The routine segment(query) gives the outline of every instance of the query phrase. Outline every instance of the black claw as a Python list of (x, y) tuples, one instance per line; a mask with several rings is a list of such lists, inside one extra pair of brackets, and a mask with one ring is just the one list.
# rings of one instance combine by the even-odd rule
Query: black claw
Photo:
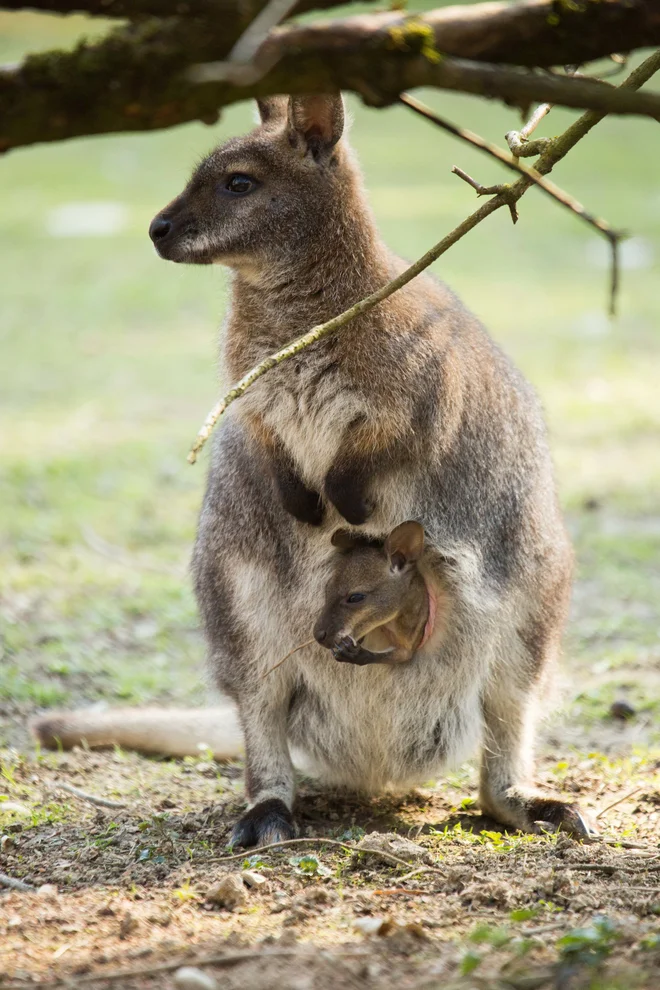
[(587, 840), (597, 834), (597, 830), (584, 818), (577, 805), (548, 798), (540, 798), (533, 801), (530, 810), (530, 814), (534, 825), (540, 830), (565, 832), (578, 839)]
[(282, 800), (273, 798), (260, 802), (244, 814), (235, 825), (231, 835), (230, 844), (247, 848), (255, 846), (261, 846), (294, 838), (296, 834), (296, 827), (292, 814)]

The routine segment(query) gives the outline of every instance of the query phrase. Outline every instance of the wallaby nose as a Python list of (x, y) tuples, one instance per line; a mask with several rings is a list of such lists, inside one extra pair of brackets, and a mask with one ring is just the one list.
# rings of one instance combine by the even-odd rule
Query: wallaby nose
[(152, 220), (149, 229), (149, 235), (154, 243), (165, 238), (171, 229), (172, 225), (170, 221), (158, 216)]
[(323, 629), (314, 629), (314, 636), (317, 642), (322, 644), (326, 640), (327, 636), (327, 630)]

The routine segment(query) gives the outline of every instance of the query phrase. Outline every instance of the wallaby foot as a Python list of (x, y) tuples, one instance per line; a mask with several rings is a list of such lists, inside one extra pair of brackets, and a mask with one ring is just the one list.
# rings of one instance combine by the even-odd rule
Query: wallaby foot
[(296, 828), (293, 815), (282, 800), (276, 798), (272, 798), (260, 802), (248, 810), (239, 820), (232, 831), (231, 844), (243, 847), (258, 847), (291, 839), (296, 836)]
[(587, 840), (597, 834), (597, 830), (585, 817), (576, 803), (545, 795), (533, 789), (511, 788), (495, 801), (480, 798), (481, 809), (505, 825), (511, 825), (526, 832), (538, 834), (544, 831), (561, 831), (569, 834), (578, 839)]

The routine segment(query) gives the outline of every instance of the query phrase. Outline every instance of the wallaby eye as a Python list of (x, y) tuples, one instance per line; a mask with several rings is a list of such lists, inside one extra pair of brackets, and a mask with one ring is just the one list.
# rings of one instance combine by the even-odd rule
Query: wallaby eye
[(346, 604), (356, 604), (361, 602), (365, 600), (366, 595), (362, 593), (353, 593), (346, 598)]
[(234, 195), (244, 195), (252, 191), (256, 186), (256, 181), (246, 174), (235, 174), (230, 176), (225, 185), (224, 189)]

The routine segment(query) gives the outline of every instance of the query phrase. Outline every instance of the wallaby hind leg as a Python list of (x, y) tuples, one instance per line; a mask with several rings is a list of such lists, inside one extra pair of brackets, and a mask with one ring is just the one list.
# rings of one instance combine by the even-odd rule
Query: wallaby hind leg
[(245, 788), (248, 801), (248, 809), (234, 826), (230, 843), (244, 847), (260, 846), (293, 838), (297, 832), (291, 809), (295, 793), (295, 776), (286, 738), (287, 720), (287, 705), (284, 699), (275, 704), (264, 694), (255, 698), (240, 699), (239, 706), (244, 727), (246, 759), (245, 766)]
[(563, 613), (557, 621), (551, 623), (547, 616), (534, 624), (534, 635), (528, 638), (518, 632), (519, 642), (525, 654), (515, 668), (506, 664), (498, 667), (486, 689), (483, 705), (484, 736), (480, 778), (479, 801), (482, 810), (504, 824), (513, 826), (528, 832), (541, 832), (544, 823), (580, 838), (586, 838), (595, 831), (584, 818), (577, 804), (542, 792), (533, 786), (534, 760), (533, 744), (539, 712), (538, 697), (554, 659), (563, 620)]

